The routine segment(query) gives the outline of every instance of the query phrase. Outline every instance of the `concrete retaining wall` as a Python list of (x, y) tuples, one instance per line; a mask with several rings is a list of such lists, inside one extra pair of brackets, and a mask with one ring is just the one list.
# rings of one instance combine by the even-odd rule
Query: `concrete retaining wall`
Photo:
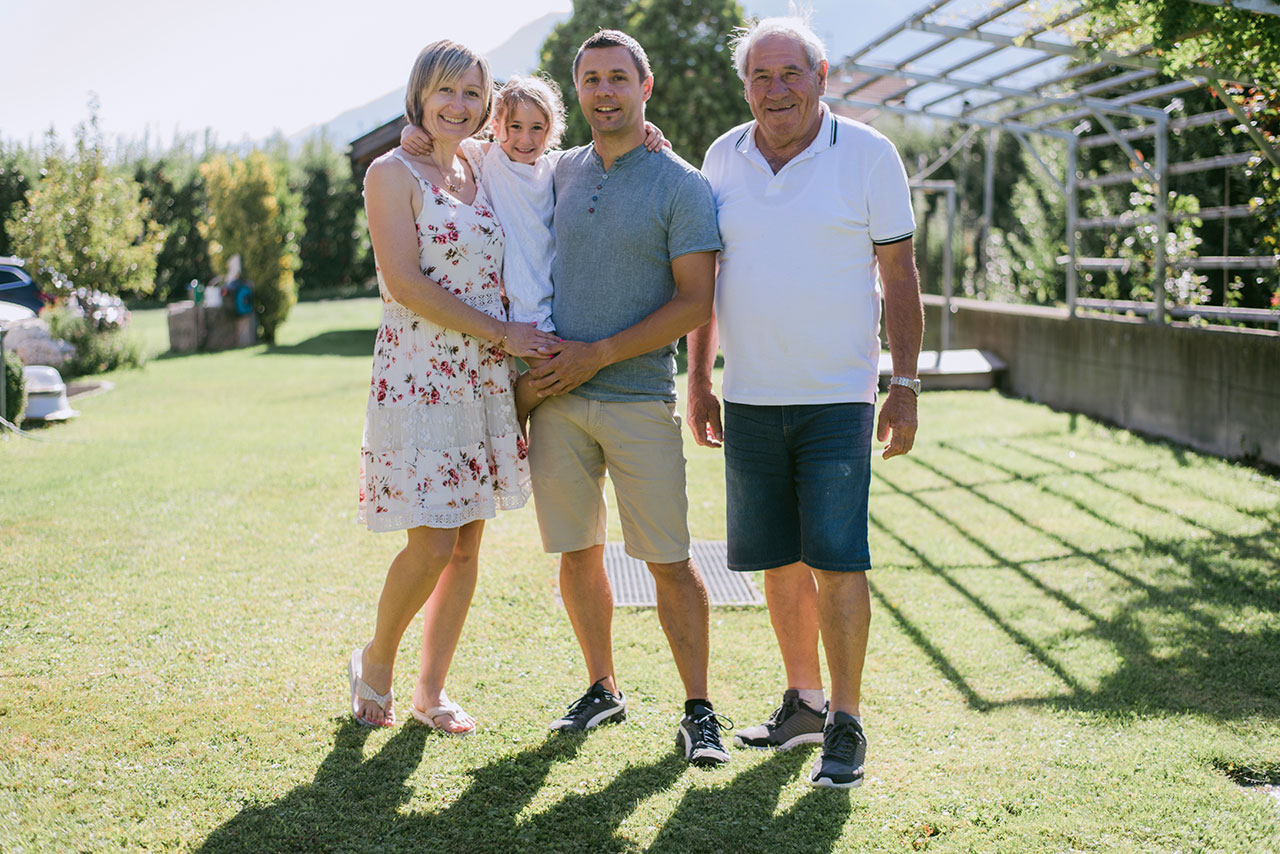
[[(954, 299), (950, 347), (992, 350), (1009, 364), (999, 387), (1008, 392), (1058, 408), (1083, 413), (1136, 431), (1172, 440), (1218, 456), (1259, 460), (1280, 467), (1280, 332), (1194, 327), (1180, 324), (1158, 326), (1137, 318), (1068, 317), (1064, 309), (1002, 305), (967, 299)], [(938, 348), (942, 298), (926, 295), (926, 349)]]

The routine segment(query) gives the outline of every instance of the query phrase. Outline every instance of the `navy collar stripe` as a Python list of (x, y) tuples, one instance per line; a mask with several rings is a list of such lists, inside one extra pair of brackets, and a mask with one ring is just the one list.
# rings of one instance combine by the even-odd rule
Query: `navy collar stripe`
[[(833, 146), (837, 143), (839, 125), (833, 112), (830, 115), (831, 126), (829, 146)], [(739, 137), (735, 143), (735, 149), (741, 146), (755, 125), (754, 121)]]

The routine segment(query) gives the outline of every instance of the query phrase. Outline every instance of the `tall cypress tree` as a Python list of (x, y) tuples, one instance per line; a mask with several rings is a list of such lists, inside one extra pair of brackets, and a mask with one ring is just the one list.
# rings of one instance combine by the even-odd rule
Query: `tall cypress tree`
[(303, 153), (298, 191), (304, 211), (304, 229), (298, 245), (300, 265), (297, 275), (299, 287), (311, 290), (326, 289), (364, 280), (373, 274), (362, 249), (359, 215), (364, 205), (359, 187), (353, 179), (348, 162), (325, 139), (308, 144)]
[(555, 80), (563, 90), (568, 118), (565, 145), (579, 145), (590, 141), (590, 129), (577, 104), (572, 77), (572, 62), (581, 43), (601, 28), (620, 29), (637, 39), (646, 49), (655, 78), (654, 93), (646, 108), (646, 117), (660, 127), (677, 153), (697, 166), (711, 141), (732, 126), (751, 118), (732, 64), (728, 40), (734, 28), (745, 22), (740, 4), (732, 0), (575, 0), (573, 15), (554, 29), (542, 47), (541, 70)]
[(567, 115), (566, 133), (562, 144), (566, 147), (587, 144), (591, 139), (591, 132), (578, 104), (572, 74), (572, 65), (580, 44), (600, 29), (617, 29), (629, 32), (630, 17), (636, 4), (633, 0), (574, 0), (574, 12), (570, 18), (556, 26), (542, 45), (539, 70), (557, 83), (562, 91)]
[(654, 91), (645, 111), (648, 119), (658, 125), (670, 141), (675, 152), (695, 165), (700, 165), (709, 144), (732, 127), (752, 118), (733, 64), (728, 41), (734, 30), (745, 22), (738, 0), (639, 0), (632, 20), (633, 34), (647, 50), (654, 76)]

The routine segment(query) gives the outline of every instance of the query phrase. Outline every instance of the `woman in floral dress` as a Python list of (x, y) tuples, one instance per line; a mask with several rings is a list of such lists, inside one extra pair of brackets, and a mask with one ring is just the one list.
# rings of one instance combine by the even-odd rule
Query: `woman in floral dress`
[(474, 591), (484, 519), (525, 504), (530, 492), (525, 443), (516, 423), (512, 391), (513, 355), (549, 355), (557, 350), (557, 339), (529, 325), (506, 323), (500, 290), (504, 237), (480, 183), (457, 152), (460, 143), (482, 129), (490, 114), (493, 86), (486, 60), (456, 42), (442, 41), (426, 46), (415, 62), (405, 99), (409, 122), (427, 128), (436, 140), (432, 154), (417, 158), (398, 148), (372, 163), (365, 180), (366, 205), (384, 313), (377, 337), (363, 442), (359, 518), (373, 531), (407, 530), (407, 544), (391, 564), (382, 590), (373, 639), (349, 660), (352, 714), (364, 725), (381, 726), (396, 723), (391, 687), (395, 655), (403, 634), (419, 608), (425, 610), (421, 672), (413, 695), (412, 714), (428, 726), (461, 736), (475, 730), (475, 721), (447, 697), (443, 685)]

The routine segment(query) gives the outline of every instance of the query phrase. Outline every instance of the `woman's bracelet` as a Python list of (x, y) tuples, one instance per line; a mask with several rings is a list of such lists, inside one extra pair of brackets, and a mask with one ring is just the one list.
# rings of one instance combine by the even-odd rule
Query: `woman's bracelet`
[(506, 330), (506, 323), (500, 321), (502, 324), (503, 334), (501, 338), (496, 342), (496, 346), (500, 348), (505, 348), (505, 344), (508, 339), (508, 335), (505, 330)]

